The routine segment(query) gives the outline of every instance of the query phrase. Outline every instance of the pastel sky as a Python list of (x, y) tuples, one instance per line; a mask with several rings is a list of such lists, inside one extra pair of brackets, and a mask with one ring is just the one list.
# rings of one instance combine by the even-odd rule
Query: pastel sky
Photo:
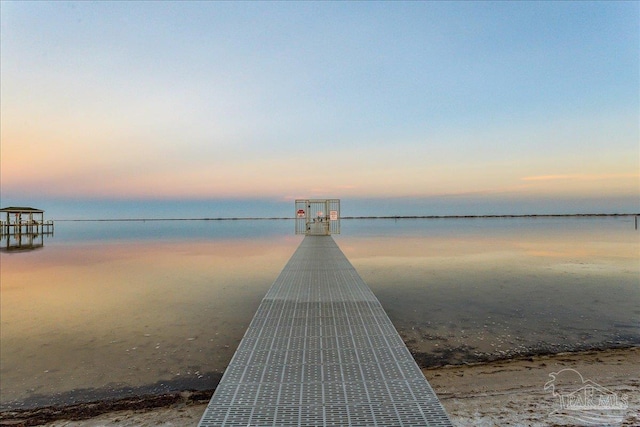
[[(233, 200), (264, 200), (292, 208), (295, 197), (330, 197), (360, 201), (364, 215), (368, 199), (379, 213), (438, 214), (425, 208), (438, 205), (448, 213), (550, 213), (574, 211), (640, 212), (639, 79), (640, 3), (634, 2), (46, 2), (1, 2), (1, 205), (90, 205), (116, 201), (130, 204)], [(394, 210), (395, 203), (416, 208)]]

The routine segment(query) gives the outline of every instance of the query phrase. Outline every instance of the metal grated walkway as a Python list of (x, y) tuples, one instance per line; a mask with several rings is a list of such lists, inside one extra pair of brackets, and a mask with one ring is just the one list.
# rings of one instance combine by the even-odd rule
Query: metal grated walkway
[(305, 238), (265, 296), (201, 419), (199, 426), (285, 427), (293, 426), (452, 426), (444, 409), (377, 299), (341, 251), (331, 236), (310, 236)]

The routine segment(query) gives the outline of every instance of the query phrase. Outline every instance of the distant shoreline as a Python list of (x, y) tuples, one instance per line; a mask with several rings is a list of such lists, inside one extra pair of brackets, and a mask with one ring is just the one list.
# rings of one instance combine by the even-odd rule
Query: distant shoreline
[[(592, 213), (590, 214), (506, 214), (484, 215), (399, 215), (377, 216), (344, 216), (339, 219), (343, 220), (364, 219), (392, 219), (396, 220), (401, 219), (483, 219), (506, 218), (565, 218), (588, 217), (629, 217), (640, 216), (640, 213), (602, 213), (598, 214)], [(295, 217), (204, 217), (200, 218), (128, 218), (106, 219), (55, 219), (55, 221), (64, 222), (131, 222), (135, 221), (139, 222), (156, 221), (228, 221), (283, 220), (295, 220)]]

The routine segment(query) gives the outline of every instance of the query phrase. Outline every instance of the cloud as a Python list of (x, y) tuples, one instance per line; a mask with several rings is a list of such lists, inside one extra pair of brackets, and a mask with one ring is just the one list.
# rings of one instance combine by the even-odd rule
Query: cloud
[(636, 173), (628, 173), (624, 174), (569, 174), (545, 175), (524, 177), (520, 180), (527, 181), (557, 181), (561, 180), (568, 181), (594, 181), (629, 178), (640, 178), (640, 174)]

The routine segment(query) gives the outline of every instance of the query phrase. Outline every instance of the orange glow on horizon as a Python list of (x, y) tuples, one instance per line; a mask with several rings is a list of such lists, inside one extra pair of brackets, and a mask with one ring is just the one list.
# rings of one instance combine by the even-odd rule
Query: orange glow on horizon
[[(454, 156), (455, 152), (431, 152), (428, 145), (409, 150), (386, 145), (374, 146), (364, 151), (358, 146), (344, 148), (334, 154), (313, 147), (308, 153), (297, 151), (272, 154), (265, 150), (253, 152), (251, 147), (231, 147), (227, 144), (209, 147), (200, 155), (198, 147), (181, 147), (168, 144), (133, 143), (123, 148), (122, 142), (115, 145), (105, 137), (83, 140), (77, 134), (62, 132), (46, 135), (44, 130), (2, 128), (2, 167), (0, 173), (3, 193), (58, 197), (153, 198), (221, 198), (282, 197), (295, 194), (311, 197), (324, 197), (329, 194), (339, 197), (371, 197), (375, 198), (502, 195), (590, 196), (595, 197), (605, 194), (637, 196), (639, 176), (634, 161), (599, 160), (596, 154), (586, 168), (570, 157), (553, 159), (568, 173), (546, 174), (538, 172), (550, 170), (546, 158), (524, 158), (520, 160), (476, 159), (472, 156)], [(133, 139), (130, 135), (122, 138), (126, 141)]]

